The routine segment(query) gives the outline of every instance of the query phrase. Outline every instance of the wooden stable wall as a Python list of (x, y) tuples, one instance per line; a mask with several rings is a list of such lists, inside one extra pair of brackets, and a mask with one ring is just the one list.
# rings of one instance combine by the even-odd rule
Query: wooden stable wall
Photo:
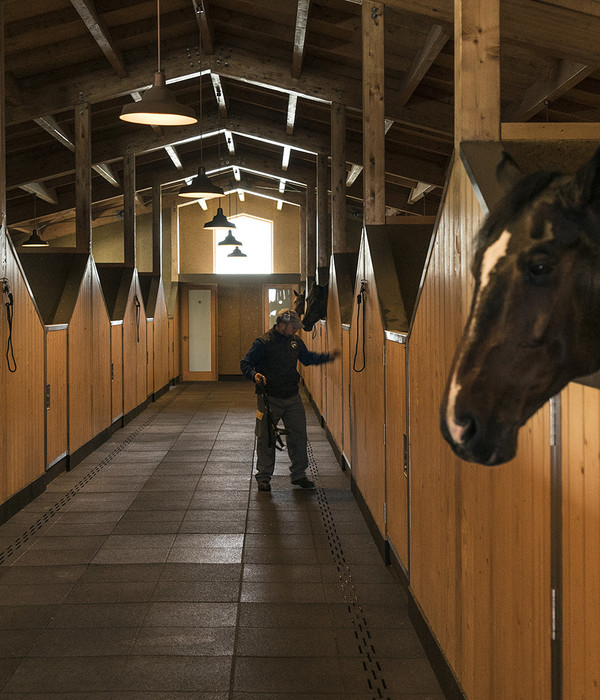
[(410, 536), (410, 584), (412, 593), (469, 700), (526, 700), (550, 697), (551, 588), (550, 583), (550, 471), (548, 406), (540, 410), (521, 432), (517, 459), (505, 465), (489, 468), (457, 460), (442, 439), (439, 428), (439, 407), (450, 362), (467, 316), (472, 284), (469, 272), (473, 237), (483, 215), (463, 166), (459, 162), (454, 166), (409, 345), (411, 531)]
[[(15, 301), (13, 340), (17, 371), (11, 374), (4, 360), (0, 372), (0, 399), (4, 408), (0, 422), (0, 505), (2, 518), (8, 517), (44, 488), (47, 481), (46, 469), (58, 465), (76, 464), (97, 440), (108, 436), (110, 426), (145, 404), (152, 392), (164, 389), (179, 373), (178, 344), (174, 334), (178, 332), (178, 319), (168, 319), (161, 282), (158, 286), (154, 321), (147, 326), (137, 272), (133, 273), (123, 320), (111, 322), (96, 266), (92, 258), (83, 261), (78, 285), (72, 286), (77, 273), (68, 275), (64, 294), (59, 294), (61, 314), (68, 308), (70, 297), (73, 304), (68, 323), (43, 323), (24, 271), (10, 243), (7, 247), (6, 275)], [(4, 315), (0, 324), (0, 342), (6, 348), (9, 326)], [(41, 257), (29, 270), (44, 269), (42, 254), (33, 253)], [(135, 296), (140, 300), (139, 316), (139, 343)], [(147, 391), (147, 371), (150, 377), (153, 391)], [(146, 344), (147, 331), (153, 340)]]
[(596, 699), (600, 697), (600, 623), (597, 611), (600, 598), (600, 434), (598, 428), (600, 421), (600, 393), (597, 389), (572, 383), (563, 391), (561, 399), (562, 431), (562, 481), (563, 555), (562, 564), (563, 576), (562, 585), (563, 695), (565, 699)]
[(45, 465), (44, 406), (44, 329), (39, 315), (30, 294), (25, 277), (11, 246), (7, 245), (3, 252), (6, 256), (6, 274), (14, 300), (14, 310), (12, 339), (17, 369), (14, 373), (9, 371), (5, 355), (9, 333), (6, 310), (3, 304), (0, 322), (0, 345), (2, 349), (0, 360), (0, 403), (1, 407), (0, 436), (0, 504), (40, 477), (44, 472)]

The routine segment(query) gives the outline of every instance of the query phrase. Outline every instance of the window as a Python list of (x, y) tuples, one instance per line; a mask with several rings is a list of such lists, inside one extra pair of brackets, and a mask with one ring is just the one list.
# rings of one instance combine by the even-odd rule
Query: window
[(227, 218), (237, 226), (232, 231), (233, 237), (242, 244), (239, 249), (247, 257), (228, 257), (235, 247), (218, 245), (226, 236), (228, 232), (214, 231), (215, 267), (216, 274), (272, 274), (272, 233), (273, 225), (272, 221), (261, 219), (244, 214)]

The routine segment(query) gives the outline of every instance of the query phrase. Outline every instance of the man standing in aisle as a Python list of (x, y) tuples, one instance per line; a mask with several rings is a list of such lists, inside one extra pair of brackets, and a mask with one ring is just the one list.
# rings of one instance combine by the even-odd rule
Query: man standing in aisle
[[(299, 374), (296, 367), (299, 360), (303, 365), (321, 364), (332, 360), (339, 355), (339, 349), (325, 354), (310, 352), (300, 337), (295, 333), (303, 327), (298, 314), (291, 309), (282, 309), (278, 315), (275, 324), (267, 333), (256, 339), (240, 363), (241, 370), (245, 377), (256, 384), (257, 402), (257, 472), (255, 476), (260, 491), (271, 491), (270, 481), (275, 467), (275, 451), (274, 428), (281, 419), (287, 432), (287, 448), (291, 463), (290, 467), (292, 484), (307, 489), (313, 489), (316, 485), (305, 476), (308, 465), (307, 446), (306, 417), (299, 391)], [(266, 393), (272, 419), (272, 428), (268, 424), (268, 413), (263, 391)]]

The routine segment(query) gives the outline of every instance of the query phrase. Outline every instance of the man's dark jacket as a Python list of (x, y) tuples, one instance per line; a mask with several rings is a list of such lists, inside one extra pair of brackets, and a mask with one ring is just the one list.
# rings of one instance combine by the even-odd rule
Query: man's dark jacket
[(304, 365), (316, 365), (329, 361), (329, 354), (310, 352), (300, 337), (296, 335), (289, 337), (278, 332), (274, 325), (269, 331), (255, 340), (253, 344), (240, 363), (241, 371), (247, 379), (253, 381), (256, 373), (264, 375), (266, 379), (266, 391), (268, 395), (279, 398), (286, 398), (292, 396), (298, 392), (300, 375), (297, 370), (298, 360)]

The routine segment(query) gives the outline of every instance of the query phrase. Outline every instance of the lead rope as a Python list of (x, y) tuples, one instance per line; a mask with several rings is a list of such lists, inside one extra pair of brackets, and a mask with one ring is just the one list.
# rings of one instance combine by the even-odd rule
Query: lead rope
[[(357, 296), (357, 328), (355, 354), (353, 360), (353, 371), (360, 374), (365, 368), (366, 363), (365, 352), (365, 311), (364, 306), (366, 291), (366, 280), (361, 280), (361, 285), (359, 293)], [(362, 367), (358, 370), (356, 364), (357, 360), (360, 330), (360, 324), (361, 306), (362, 308)]]

